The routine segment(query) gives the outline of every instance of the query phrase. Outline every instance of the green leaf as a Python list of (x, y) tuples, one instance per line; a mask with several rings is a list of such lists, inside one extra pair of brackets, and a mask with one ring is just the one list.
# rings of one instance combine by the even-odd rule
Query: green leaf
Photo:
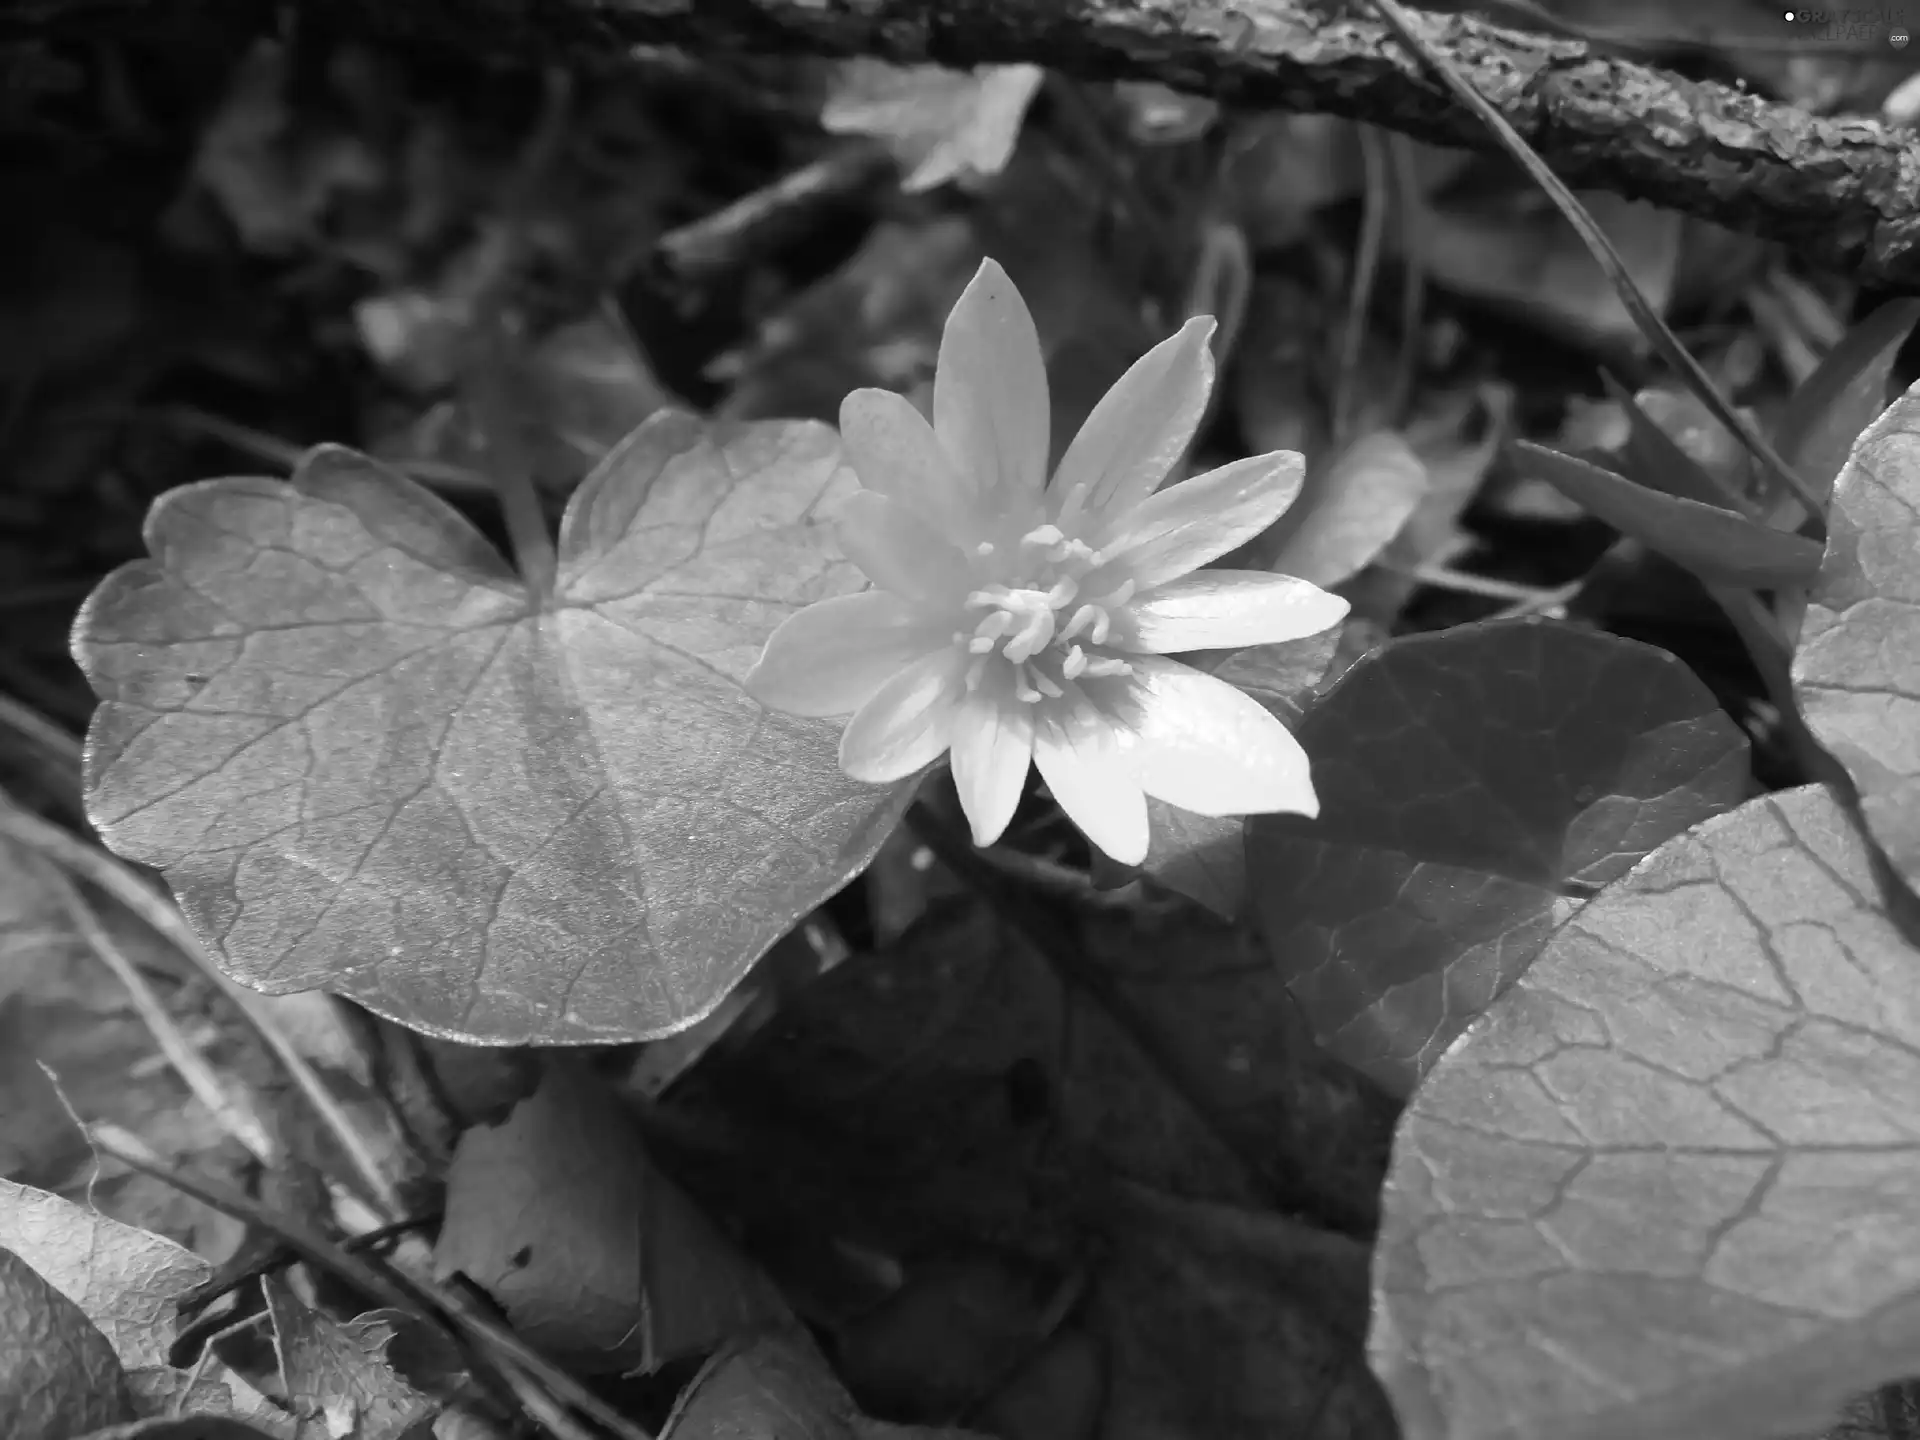
[(1807, 582), (1819, 568), (1820, 546), (1806, 537), (1769, 527), (1725, 509), (1639, 485), (1611, 471), (1530, 442), (1518, 441), (1519, 462), (1602, 520), (1711, 583), (1768, 589)]
[(1313, 762), (1320, 816), (1253, 816), (1248, 824), (1248, 881), (1265, 945), (1323, 1044), (1395, 1093), (1405, 1095), (1465, 1025), (1523, 972), (1552, 932), (1585, 898), (1668, 837), (1740, 801), (1749, 782), (1747, 742), (1701, 682), (1672, 655), (1636, 642), (1540, 620), (1486, 622), (1393, 641), (1360, 660), (1313, 707), (1296, 731)]
[(588, 1373), (651, 1371), (669, 1361), (706, 1353), (727, 1336), (780, 1320), (785, 1310), (759, 1272), (649, 1160), (639, 1130), (617, 1100), (590, 1075), (551, 1064), (538, 1089), (497, 1125), (476, 1125), (462, 1133), (448, 1172), (445, 1216), (435, 1249), (435, 1267), (442, 1276), (458, 1271), (490, 1294), (525, 1339)]
[(1724, 510), (1736, 497), (1679, 445), (1660, 424), (1647, 414), (1634, 395), (1621, 386), (1608, 371), (1602, 373), (1610, 393), (1625, 411), (1630, 425), (1627, 452), (1633, 468), (1633, 478), (1644, 486), (1654, 488), (1666, 494)]
[(79, 1307), (12, 1250), (0, 1245), (0, 1433), (12, 1440), (65, 1440), (133, 1417), (124, 1371), (110, 1344)]
[(1858, 436), (1885, 407), (1892, 364), (1920, 314), (1920, 298), (1907, 297), (1885, 303), (1849, 331), (1787, 401), (1773, 432), (1776, 449), (1821, 499), (1828, 498)]
[(447, 1038), (490, 1044), (633, 1040), (673, 1032), (706, 1015), (781, 933), (861, 870), (904, 808), (911, 786), (861, 787), (837, 768), (837, 725), (767, 713), (740, 687), (768, 632), (802, 604), (861, 588), (821, 517), (856, 486), (827, 427), (787, 421), (719, 430), (670, 411), (641, 426), (574, 492), (560, 533), (558, 593), (538, 610), (501, 556), (444, 501), (347, 449), (310, 452), (290, 483), (244, 477), (203, 482), (161, 496), (145, 525), (152, 558), (120, 567), (90, 595), (75, 626), (74, 652), (101, 699), (87, 742), (88, 816), (117, 853), (161, 869), (197, 933), (238, 981), (277, 992), (332, 989), (397, 1022)]
[(1878, 906), (1869, 855), (1834, 798), (1820, 786), (1760, 798), (1668, 842), (1566, 924), (1528, 972), (1439, 1063), (1401, 1120), (1376, 1259), (1371, 1363), (1393, 1399), (1407, 1439), (1737, 1440), (1811, 1433), (1830, 1423), (1850, 1394), (1912, 1372), (1920, 1346), (1920, 1117), (1920, 959)]
[(1792, 670), (1801, 711), (1816, 737), (1845, 766), (1859, 792), (1861, 813), (1873, 837), (1909, 887), (1920, 892), (1920, 385), (1915, 385), (1862, 434), (1834, 486), (1825, 559), (1812, 592)]
[(438, 1411), (438, 1404), (409, 1385), (395, 1370), (385, 1354), (394, 1332), (384, 1321), (362, 1317), (344, 1324), (303, 1304), (281, 1278), (269, 1274), (261, 1280), (286, 1393), (296, 1416), (326, 1434), (351, 1436), (351, 1440), (399, 1440)]

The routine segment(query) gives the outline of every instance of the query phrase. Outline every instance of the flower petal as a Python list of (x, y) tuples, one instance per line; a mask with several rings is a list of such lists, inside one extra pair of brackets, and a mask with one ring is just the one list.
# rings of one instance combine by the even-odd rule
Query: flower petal
[(1145, 860), (1149, 842), (1148, 816), (1142, 787), (1119, 750), (1101, 731), (1087, 730), (1071, 736), (1053, 728), (1040, 728), (1034, 738), (1034, 762), (1057, 803), (1093, 844), (1121, 864), (1136, 865)]
[(1074, 517), (1061, 507), (1071, 504), (1080, 513), (1094, 515), (1131, 509), (1154, 491), (1187, 449), (1204, 412), (1215, 376), (1210, 340), (1216, 325), (1212, 316), (1198, 316), (1136, 361), (1095, 406), (1065, 453), (1047, 491), (1049, 513), (1057, 519)]
[(959, 696), (962, 692), (966, 655), (949, 646), (919, 659), (884, 682), (857, 711), (843, 732), (839, 747), (839, 762), (844, 774), (862, 782), (884, 784), (907, 777), (939, 757), (948, 747)]
[(888, 679), (931, 652), (949, 645), (947, 632), (886, 591), (871, 590), (813, 603), (790, 616), (770, 635), (761, 655), (743, 683), (750, 696), (768, 708), (807, 717), (848, 714), (859, 709)]
[(902, 395), (876, 388), (863, 388), (847, 394), (840, 408), (840, 431), (847, 458), (865, 490), (881, 493), (939, 522), (963, 520), (978, 506), (978, 479), (958, 470), (942, 447), (932, 427), (915, 406)]
[(971, 573), (961, 552), (921, 513), (882, 494), (864, 490), (849, 497), (834, 516), (836, 535), (844, 554), (878, 586), (911, 601), (933, 608), (956, 607), (972, 586)]
[(1315, 817), (1319, 809), (1307, 755), (1286, 727), (1254, 699), (1225, 681), (1157, 655), (1133, 659), (1140, 713), (1128, 755), (1138, 783), (1146, 794), (1206, 817), (1286, 811)]
[(1050, 402), (1043, 356), (1033, 319), (1013, 283), (997, 262), (986, 258), (947, 318), (937, 361), (933, 404), (935, 433), (953, 461), (979, 487), (982, 503), (994, 509), (1042, 495), (1049, 450)]
[(975, 691), (959, 707), (951, 735), (951, 767), (956, 788), (976, 845), (991, 845), (1003, 834), (1022, 796), (1034, 749), (1033, 714), (1028, 706), (1002, 703)]
[(1304, 475), (1304, 458), (1296, 452), (1277, 451), (1227, 464), (1159, 491), (1128, 512), (1115, 513), (1089, 537), (1089, 542), (1115, 556), (1118, 568), (1142, 591), (1157, 587), (1216, 558), (1259, 534), (1282, 515), (1298, 494)]
[(1318, 633), (1341, 621), (1351, 608), (1348, 601), (1297, 578), (1263, 572), (1206, 569), (1171, 580), (1129, 604), (1116, 619), (1115, 648), (1163, 654), (1205, 649), (1282, 643)]

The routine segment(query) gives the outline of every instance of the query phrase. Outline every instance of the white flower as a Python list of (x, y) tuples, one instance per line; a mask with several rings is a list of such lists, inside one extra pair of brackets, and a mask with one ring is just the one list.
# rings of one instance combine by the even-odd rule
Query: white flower
[(766, 706), (805, 717), (852, 713), (838, 751), (843, 771), (862, 782), (893, 783), (950, 752), (954, 780), (977, 844), (992, 844), (1010, 821), (1032, 761), (1060, 806), (1099, 848), (1121, 863), (1138, 864), (1148, 852), (1147, 795), (1205, 816), (1318, 811), (1306, 756), (1287, 729), (1244, 691), (1166, 656), (1171, 653), (1281, 642), (1316, 633), (1340, 621), (1348, 603), (1300, 579), (1264, 573), (1197, 569), (1271, 526), (1299, 492), (1303, 457), (1283, 451), (1236, 461), (1154, 493), (1189, 445), (1213, 384), (1210, 316), (1194, 319), (1135, 363), (1093, 410), (1047, 483), (1050, 402), (1042, 354), (1031, 316), (1003, 269), (986, 260), (948, 317), (938, 357), (931, 426), (903, 396), (872, 388), (850, 393), (840, 411), (844, 450), (863, 487), (838, 516), (838, 539), (874, 588), (807, 606), (779, 625), (745, 685)]

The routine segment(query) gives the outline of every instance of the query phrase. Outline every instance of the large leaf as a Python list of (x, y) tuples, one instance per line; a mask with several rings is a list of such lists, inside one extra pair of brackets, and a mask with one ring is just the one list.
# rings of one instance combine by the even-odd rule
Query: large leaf
[(1913, 387), (1861, 435), (1834, 487), (1825, 560), (1810, 598), (1792, 674), (1803, 714), (1817, 737), (1844, 764), (1859, 790), (1862, 813), (1875, 839), (1909, 886), (1920, 891), (1920, 385)]
[(767, 713), (740, 686), (768, 631), (801, 604), (859, 588), (860, 576), (840, 558), (821, 515), (855, 486), (826, 427), (789, 421), (717, 431), (669, 411), (636, 430), (574, 493), (561, 529), (557, 595), (538, 606), (496, 551), (443, 501), (348, 450), (309, 453), (291, 483), (243, 478), (201, 482), (162, 496), (145, 526), (152, 558), (120, 567), (86, 601), (73, 649), (102, 699), (87, 742), (88, 814), (113, 849), (163, 871), (194, 928), (237, 980), (274, 992), (326, 987), (406, 1026), (473, 1043), (562, 1043), (660, 1036), (699, 1020), (787, 928), (861, 869), (903, 809), (910, 787), (860, 787), (838, 771), (835, 724)]
[(1808, 787), (1755, 800), (1668, 843), (1570, 920), (1530, 970), (1437, 1066), (1401, 1121), (1377, 1254), (1371, 1358), (1411, 1439), (1742, 1440), (1810, 1433), (1832, 1420), (1849, 1394), (1913, 1371), (1920, 1351), (1920, 1010), (1920, 959), (1878, 906), (1868, 852), (1827, 790)]
[(1458, 1032), (1529, 965), (1551, 932), (1586, 897), (1665, 839), (1738, 802), (1748, 785), (1747, 742), (1706, 689), (1678, 660), (1650, 646), (1546, 621), (1484, 622), (1392, 642), (1359, 661), (1311, 710), (1296, 731), (1313, 762), (1320, 816), (1255, 816), (1248, 824), (1249, 885), (1266, 945), (1324, 1044), (1398, 1094), (1407, 1092)]
[(1816, 542), (1791, 532), (1770, 527), (1729, 510), (1641, 485), (1604, 468), (1523, 440), (1516, 443), (1520, 467), (1544, 479), (1595, 516), (1694, 573), (1704, 581), (1752, 588), (1772, 588), (1808, 582), (1819, 568), (1820, 548)]

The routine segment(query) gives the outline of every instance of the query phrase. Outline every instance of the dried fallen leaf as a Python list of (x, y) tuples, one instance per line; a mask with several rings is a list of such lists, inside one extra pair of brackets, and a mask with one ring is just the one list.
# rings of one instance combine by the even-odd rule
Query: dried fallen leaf
[(362, 1318), (343, 1324), (301, 1303), (284, 1281), (270, 1275), (261, 1280), (287, 1397), (297, 1417), (318, 1422), (327, 1435), (355, 1440), (398, 1440), (435, 1413), (438, 1404), (401, 1379), (385, 1356), (394, 1332), (381, 1321)]
[(862, 56), (844, 63), (837, 71), (821, 117), (822, 126), (831, 133), (870, 135), (884, 140), (908, 170), (901, 187), (910, 193), (927, 190), (957, 178), (996, 175), (1006, 167), (1016, 145), (1025, 113), (1044, 76), (1040, 67), (1029, 64), (983, 66), (971, 71), (955, 71), (936, 66), (899, 67)]
[(461, 1138), (448, 1173), (445, 1215), (435, 1252), (436, 1270), (443, 1276), (458, 1271), (490, 1294), (528, 1341), (590, 1372), (651, 1371), (668, 1361), (704, 1353), (732, 1334), (780, 1321), (785, 1309), (758, 1271), (649, 1160), (634, 1122), (591, 1076), (554, 1064), (535, 1093), (500, 1124), (472, 1126)]
[(163, 1365), (176, 1331), (178, 1301), (205, 1281), (213, 1268), (198, 1256), (167, 1239), (112, 1220), (62, 1197), (0, 1180), (0, 1245), (10, 1249), (79, 1307), (107, 1339), (127, 1370)]
[(1880, 908), (1867, 849), (1828, 790), (1810, 786), (1754, 800), (1666, 843), (1564, 925), (1526, 975), (1439, 1062), (1402, 1120), (1376, 1259), (1372, 1360), (1411, 1439), (1724, 1440), (1807, 1433), (1829, 1423), (1850, 1394), (1910, 1372), (1920, 1335), (1920, 1125), (1910, 1098), (1920, 1090), (1920, 958)]
[(130, 1419), (133, 1412), (123, 1369), (110, 1344), (79, 1307), (11, 1250), (0, 1244), (0, 1432), (13, 1440), (63, 1440)]

